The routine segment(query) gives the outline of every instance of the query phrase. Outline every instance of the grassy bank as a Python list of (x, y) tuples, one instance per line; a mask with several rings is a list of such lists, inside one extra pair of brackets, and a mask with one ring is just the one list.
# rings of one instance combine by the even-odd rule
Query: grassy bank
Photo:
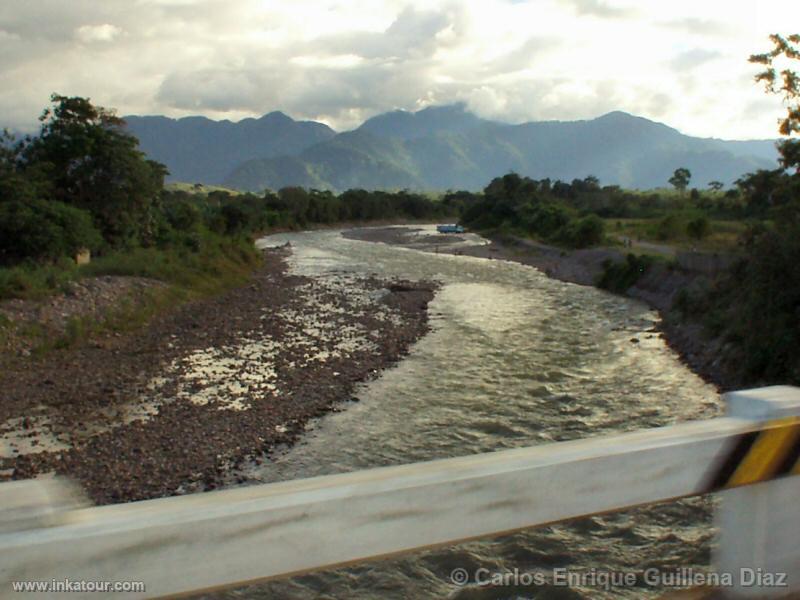
[(739, 241), (748, 228), (748, 222), (741, 220), (706, 219), (707, 227), (700, 238), (691, 236), (689, 224), (703, 218), (692, 212), (676, 211), (657, 218), (632, 218), (604, 219), (609, 238), (616, 244), (628, 239), (634, 241), (642, 241), (657, 245), (666, 244), (677, 250), (693, 250), (709, 252), (727, 252), (737, 250)]
[(85, 278), (105, 275), (146, 277), (172, 285), (190, 295), (213, 294), (243, 281), (252, 268), (258, 261), (258, 254), (248, 238), (226, 238), (209, 234), (205, 236), (200, 248), (196, 251), (171, 247), (163, 249), (155, 248), (136, 248), (126, 251), (116, 251), (97, 258), (87, 265), (77, 266), (71, 259), (64, 259), (54, 264), (27, 263), (8, 268), (0, 268), (0, 300), (15, 298), (26, 299), (38, 299), (60, 292), (68, 291), (70, 282)]
[(64, 326), (56, 331), (35, 320), (16, 323), (0, 315), (0, 347), (7, 347), (11, 337), (24, 341), (24, 346), (37, 356), (53, 350), (72, 347), (96, 335), (130, 331), (145, 325), (156, 315), (172, 309), (188, 301), (218, 294), (246, 283), (253, 270), (261, 264), (260, 254), (247, 237), (230, 238), (207, 234), (196, 251), (172, 247), (164, 249), (152, 248), (136, 248), (125, 252), (119, 251), (98, 258), (87, 265), (77, 266), (69, 260), (52, 265), (23, 265), (0, 270), (0, 297), (39, 300), (58, 293), (70, 293), (71, 286), (82, 279), (103, 276), (142, 277), (159, 283), (139, 291), (136, 296), (124, 298), (100, 316), (80, 314), (68, 317)]

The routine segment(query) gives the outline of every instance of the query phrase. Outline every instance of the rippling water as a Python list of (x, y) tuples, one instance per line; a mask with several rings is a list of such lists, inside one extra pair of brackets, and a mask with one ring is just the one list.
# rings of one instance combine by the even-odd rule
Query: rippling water
[[(551, 280), (532, 268), (503, 261), (429, 253), (342, 238), (337, 231), (269, 236), (263, 243), (273, 246), (290, 240), (295, 250), (291, 265), (296, 273), (335, 278), (344, 272), (439, 280), (444, 285), (429, 308), (432, 330), (402, 363), (358, 390), (359, 402), (317, 421), (302, 442), (251, 475), (265, 482), (299, 478), (588, 437), (718, 415), (721, 411), (718, 393), (689, 371), (651, 330), (658, 316), (643, 304), (589, 288)], [(449, 580), (453, 568), (552, 574), (553, 569), (619, 571), (652, 567), (669, 571), (682, 567), (708, 568), (711, 533), (709, 500), (695, 499), (534, 529), (505, 537), (476, 542), (215, 594), (215, 598), (455, 598), (459, 600), (514, 598), (639, 598), (659, 595), (657, 589), (540, 586), (458, 587)]]

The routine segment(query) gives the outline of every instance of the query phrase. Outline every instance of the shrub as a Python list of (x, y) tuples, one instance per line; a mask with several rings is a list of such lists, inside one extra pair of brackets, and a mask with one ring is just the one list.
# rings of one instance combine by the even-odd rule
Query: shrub
[(566, 208), (558, 204), (552, 203), (544, 203), (536, 205), (532, 210), (523, 213), (526, 228), (531, 232), (544, 238), (550, 238), (555, 237), (560, 230), (570, 222), (570, 215)]
[(190, 231), (196, 229), (200, 224), (202, 220), (201, 214), (198, 208), (188, 200), (180, 199), (165, 202), (164, 209), (164, 213), (170, 226), (179, 231)]
[(6, 264), (15, 264), (27, 259), (39, 261), (50, 261), (66, 256), (73, 256), (81, 248), (97, 249), (103, 242), (98, 230), (93, 226), (91, 216), (85, 211), (56, 201), (33, 200), (31, 201), (14, 201), (0, 203), (0, 262)]
[(701, 240), (707, 236), (710, 232), (710, 224), (708, 220), (704, 215), (690, 221), (687, 225), (687, 232), (690, 237), (696, 240)]
[(680, 223), (677, 215), (672, 214), (662, 218), (656, 225), (655, 236), (658, 240), (665, 241), (678, 237), (680, 230)]
[(723, 312), (726, 338), (735, 344), (741, 356), (739, 367), (749, 382), (784, 383), (797, 384), (800, 380), (800, 281), (800, 224), (795, 224), (783, 230), (769, 231), (756, 238), (745, 260), (736, 265), (711, 296), (715, 302), (717, 311)]
[(0, 299), (17, 298), (35, 298), (42, 297), (64, 288), (66, 283), (77, 277), (78, 268), (72, 260), (64, 258), (54, 265), (38, 265), (26, 263), (10, 268), (0, 268)]
[(592, 214), (579, 219), (572, 220), (562, 231), (561, 237), (563, 242), (575, 248), (583, 248), (600, 244), (604, 240), (605, 234), (605, 226), (603, 220), (596, 215)]
[(631, 287), (645, 274), (652, 264), (654, 259), (647, 256), (638, 256), (629, 253), (624, 262), (615, 262), (607, 259), (603, 264), (603, 271), (597, 283), (597, 287), (618, 293), (623, 293)]

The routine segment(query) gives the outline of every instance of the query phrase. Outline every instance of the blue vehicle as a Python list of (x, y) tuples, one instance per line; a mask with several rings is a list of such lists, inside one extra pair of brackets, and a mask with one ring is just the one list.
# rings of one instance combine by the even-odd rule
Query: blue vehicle
[(465, 229), (461, 226), (456, 224), (444, 224), (440, 225), (437, 225), (436, 229), (440, 233), (464, 233)]

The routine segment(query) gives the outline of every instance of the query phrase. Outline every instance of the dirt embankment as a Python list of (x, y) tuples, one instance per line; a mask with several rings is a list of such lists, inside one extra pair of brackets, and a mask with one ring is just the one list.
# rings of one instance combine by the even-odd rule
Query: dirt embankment
[[(660, 312), (662, 319), (660, 324), (661, 334), (667, 343), (693, 371), (722, 390), (734, 389), (742, 386), (736, 372), (720, 361), (722, 345), (720, 340), (706, 338), (700, 325), (686, 323), (672, 314), (671, 309), (679, 291), (696, 283), (702, 278), (710, 278), (730, 264), (730, 258), (677, 253), (676, 266), (671, 267), (657, 262), (624, 294), (646, 303)], [(595, 285), (603, 272), (605, 261), (620, 262), (626, 261), (626, 252), (612, 248), (596, 248), (576, 250), (564, 250), (533, 241), (510, 236), (492, 236), (489, 244), (469, 246), (447, 247), (457, 241), (454, 236), (442, 236), (438, 242), (424, 247), (419, 244), (419, 229), (388, 227), (384, 228), (356, 229), (344, 232), (345, 237), (369, 241), (403, 245), (425, 250), (491, 259), (507, 260), (535, 267), (552, 278), (582, 285)]]
[(294, 276), (286, 272), (287, 249), (265, 250), (265, 262), (247, 285), (211, 299), (190, 303), (155, 319), (146, 328), (126, 335), (97, 337), (74, 349), (50, 352), (45, 358), (14, 361), (0, 376), (0, 468), (3, 478), (26, 478), (53, 471), (76, 479), (96, 503), (114, 503), (212, 489), (223, 484), (231, 469), (246, 461), (260, 461), (278, 444), (292, 444), (304, 430), (309, 420), (352, 398), (354, 387), (400, 359), (427, 329), (427, 305), (436, 291), (434, 283), (357, 279), (328, 281)]

